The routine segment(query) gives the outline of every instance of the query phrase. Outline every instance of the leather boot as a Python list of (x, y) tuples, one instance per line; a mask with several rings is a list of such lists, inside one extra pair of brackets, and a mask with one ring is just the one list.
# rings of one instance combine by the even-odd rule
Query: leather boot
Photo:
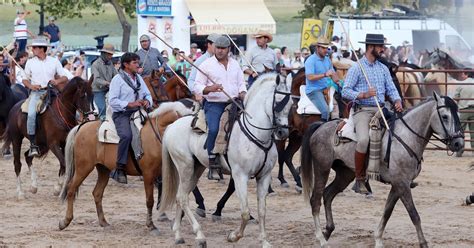
[(352, 189), (357, 193), (363, 194), (366, 195), (370, 193), (371, 193), (370, 184), (369, 186), (368, 181), (366, 177), (366, 171), (365, 173), (366, 168), (365, 163), (366, 165), (366, 153), (362, 153), (355, 151), (355, 171), (356, 181)]
[(28, 156), (32, 157), (35, 156), (37, 157), (40, 156), (39, 148), (35, 143), (35, 135), (29, 135), (30, 145), (30, 147)]
[(126, 175), (125, 170), (126, 165), (125, 165), (118, 163), (117, 164), (116, 168), (112, 174), (112, 178), (116, 181), (123, 184), (127, 184), (127, 179)]
[(221, 179), (220, 174), (220, 170), (221, 168), (218, 162), (217, 161), (217, 157), (215, 156), (210, 156), (209, 159), (209, 167), (208, 176), (208, 180), (219, 180)]

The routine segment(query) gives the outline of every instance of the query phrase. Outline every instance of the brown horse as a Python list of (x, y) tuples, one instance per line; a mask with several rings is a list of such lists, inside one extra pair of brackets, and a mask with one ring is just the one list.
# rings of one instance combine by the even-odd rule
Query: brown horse
[[(55, 185), (55, 195), (58, 195), (61, 187), (61, 178), (65, 171), (64, 152), (65, 143), (68, 132), (77, 124), (76, 117), (76, 112), (79, 111), (86, 115), (89, 113), (92, 93), (90, 85), (79, 77), (74, 77), (57, 96), (51, 95), (50, 104), (47, 109), (43, 114), (37, 116), (36, 135), (36, 143), (39, 147), (40, 152), (44, 157), (50, 149), (58, 159), (60, 163), (59, 178), (58, 185)], [(6, 144), (11, 143), (13, 147), (14, 163), (15, 171), (17, 178), (17, 195), (19, 199), (24, 199), (24, 194), (21, 187), (20, 173), (22, 165), (20, 159), (21, 146), (24, 137), (27, 137), (26, 125), (27, 117), (21, 110), (21, 104), (25, 101), (21, 101), (14, 105), (9, 114), (7, 127), (2, 137)], [(32, 182), (30, 192), (37, 193), (37, 179), (36, 173), (32, 165), (33, 157), (28, 156), (28, 150), (24, 154), (26, 162), (31, 172)]]
[[(143, 78), (145, 83), (149, 90), (153, 99), (153, 107), (157, 107), (161, 102), (174, 101), (185, 98), (191, 98), (192, 94), (186, 85), (183, 84), (183, 82), (187, 83), (186, 78), (178, 72), (179, 78), (174, 75), (169, 75), (166, 73), (160, 73), (157, 71), (153, 70), (151, 74)], [(161, 78), (163, 77), (167, 78), (165, 83), (161, 83)], [(181, 82), (180, 77), (182, 80)]]
[[(98, 175), (97, 183), (93, 191), (94, 198), (100, 226), (104, 227), (109, 225), (105, 219), (102, 207), (102, 201), (104, 190), (108, 183), (110, 171), (114, 169), (116, 165), (117, 149), (117, 144), (110, 144), (98, 142), (97, 130), (101, 122), (95, 121), (86, 123), (71, 130), (67, 138), (65, 155), (66, 159), (66, 180), (63, 188), (61, 192), (61, 198), (63, 201), (67, 199), (67, 210), (65, 218), (59, 224), (59, 229), (62, 230), (68, 226), (73, 218), (73, 204), (78, 188), (86, 177), (96, 168)], [(161, 175), (161, 163), (162, 159), (161, 148), (161, 138), (166, 127), (182, 116), (193, 113), (180, 102), (162, 103), (158, 108), (151, 113), (140, 134), (144, 152), (143, 157), (137, 162), (143, 176), (146, 196), (146, 202), (148, 213), (146, 220), (146, 226), (153, 232), (159, 231), (152, 222), (152, 211), (154, 202), (153, 195), (153, 190), (155, 179)], [(133, 176), (137, 176), (142, 175), (135, 166), (130, 156), (126, 168), (126, 174)]]

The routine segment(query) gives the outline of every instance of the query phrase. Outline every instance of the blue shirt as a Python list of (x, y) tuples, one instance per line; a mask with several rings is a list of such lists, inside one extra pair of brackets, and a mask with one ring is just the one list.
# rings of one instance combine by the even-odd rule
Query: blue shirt
[[(385, 93), (389, 96), (392, 101), (396, 101), (401, 99), (397, 90), (392, 80), (392, 78), (387, 67), (380, 62), (376, 60), (375, 63), (370, 63), (365, 56), (360, 61), (360, 62), (367, 74), (369, 80), (372, 87), (376, 88), (377, 96), (379, 104), (383, 105), (385, 101)], [(342, 97), (348, 100), (354, 101), (359, 104), (367, 106), (377, 106), (374, 97), (372, 97), (365, 99), (357, 99), (357, 97), (360, 93), (367, 92), (369, 87), (366, 81), (365, 77), (358, 64), (354, 64), (349, 70), (347, 74), (342, 92)]]
[[(134, 90), (127, 84), (120, 74), (116, 74), (113, 78), (110, 85), (109, 94), (109, 103), (111, 107), (113, 112), (118, 112), (125, 111), (128, 103), (136, 101)], [(137, 84), (137, 80), (140, 80), (140, 84), (139, 95), (138, 99), (145, 99), (149, 101), (149, 106), (152, 106), (152, 98), (150, 93), (146, 85), (140, 75), (136, 74), (135, 80), (134, 81), (128, 73), (124, 72), (127, 77), (129, 77), (132, 83), (136, 88)]]
[(48, 33), (51, 37), (50, 42), (56, 42), (60, 40), (59, 35), (60, 30), (59, 30), (58, 26), (57, 26), (53, 24), (49, 24), (44, 28), (44, 32)]
[(328, 56), (322, 58), (316, 53), (315, 53), (308, 57), (304, 64), (305, 65), (306, 85), (306, 94), (307, 94), (313, 91), (319, 91), (327, 88), (328, 81), (328, 77), (325, 77), (319, 80), (309, 80), (307, 75), (314, 74), (323, 74), (330, 70), (334, 70), (332, 64)]
[[(189, 77), (187, 82), (189, 89), (190, 89), (192, 93), (193, 91), (194, 84), (198, 70), (195, 68), (193, 66)], [(206, 52), (206, 53), (200, 56), (194, 63), (195, 66), (200, 67), (198, 66), (204, 62), (204, 61), (213, 56), (208, 52)]]

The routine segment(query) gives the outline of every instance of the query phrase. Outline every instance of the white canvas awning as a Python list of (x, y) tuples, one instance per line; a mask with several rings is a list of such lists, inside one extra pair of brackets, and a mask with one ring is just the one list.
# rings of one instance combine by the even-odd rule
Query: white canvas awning
[[(276, 25), (274, 20), (266, 6), (263, 0), (185, 0), (189, 10), (195, 21), (196, 29), (198, 35), (207, 35), (213, 33), (242, 34), (255, 34), (260, 30), (264, 30), (273, 34), (276, 34)], [(220, 25), (215, 21), (217, 19), (222, 25)]]

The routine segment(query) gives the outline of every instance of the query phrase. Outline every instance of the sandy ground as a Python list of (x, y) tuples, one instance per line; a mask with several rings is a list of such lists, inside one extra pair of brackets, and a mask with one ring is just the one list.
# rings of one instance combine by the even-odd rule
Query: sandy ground
[[(0, 158), (0, 174), (3, 178), (0, 182), (0, 247), (72, 247), (92, 247), (115, 246), (125, 247), (152, 246), (174, 246), (174, 234), (170, 228), (170, 222), (158, 222), (154, 216), (155, 223), (160, 231), (160, 235), (152, 235), (145, 226), (146, 209), (142, 183), (136, 178), (129, 178), (129, 185), (121, 186), (111, 181), (105, 192), (104, 201), (104, 210), (111, 227), (103, 228), (98, 225), (94, 201), (91, 194), (96, 178), (95, 172), (88, 177), (81, 188), (79, 197), (75, 203), (75, 219), (65, 231), (58, 231), (58, 223), (65, 215), (65, 206), (53, 194), (53, 187), (59, 167), (56, 159), (50, 153), (45, 160), (33, 162), (38, 169), (39, 179), (39, 191), (35, 194), (26, 192), (26, 200), (18, 201), (16, 197), (16, 182), (12, 161)], [(421, 175), (416, 180), (420, 185), (413, 191), (415, 203), (421, 216), (423, 230), (430, 245), (434, 247), (474, 247), (473, 225), (474, 207), (461, 206), (461, 199), (474, 190), (473, 171), (470, 175), (466, 171), (474, 157), (455, 158), (447, 156), (445, 152), (436, 152), (426, 151)], [(346, 190), (335, 199), (333, 210), (336, 228), (329, 242), (331, 247), (370, 247), (374, 245), (373, 233), (381, 217), (384, 205), (390, 186), (372, 183), (375, 194), (374, 199), (368, 199)], [(318, 245), (315, 240), (313, 223), (309, 206), (300, 195), (295, 192), (293, 181), (290, 188), (281, 188), (276, 178), (277, 170), (275, 167), (273, 184), (277, 194), (267, 198), (267, 231), (270, 243), (277, 247), (311, 246)], [(233, 195), (224, 210), (222, 222), (217, 223), (212, 221), (210, 215), (226, 186), (220, 183), (212, 182), (202, 179), (199, 184), (206, 201), (207, 209), (207, 218), (198, 218), (206, 236), (209, 247), (229, 247), (233, 246), (254, 247), (259, 246), (258, 237), (259, 232), (257, 224), (249, 224), (245, 232), (246, 236), (235, 244), (228, 243), (225, 238), (229, 232), (237, 228), (240, 222), (238, 198)], [(384, 236), (385, 246), (390, 247), (418, 247), (416, 232), (403, 205), (398, 202)], [(183, 234), (187, 244), (180, 246), (195, 246), (194, 235), (188, 222), (183, 220)], [(256, 213), (255, 181), (249, 183), (250, 190), (249, 199), (252, 213)], [(24, 166), (21, 178), (27, 191), (31, 180), (27, 168)], [(322, 216), (322, 226), (325, 222), (323, 211)], [(167, 214), (172, 218), (173, 212)]]

